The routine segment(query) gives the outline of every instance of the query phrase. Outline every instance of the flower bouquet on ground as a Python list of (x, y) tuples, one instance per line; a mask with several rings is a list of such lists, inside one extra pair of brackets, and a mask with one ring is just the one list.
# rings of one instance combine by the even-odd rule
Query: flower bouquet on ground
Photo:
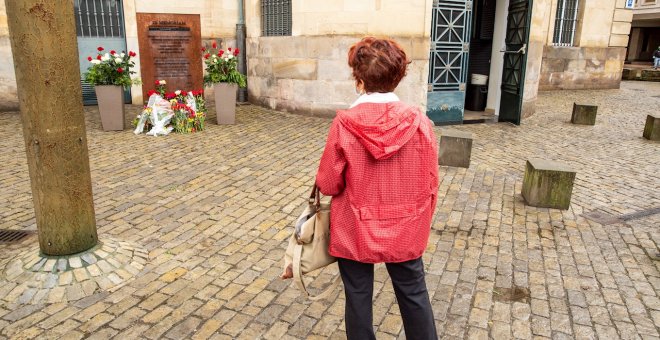
[(137, 134), (149, 129), (148, 135), (165, 135), (172, 131), (179, 133), (190, 133), (204, 130), (206, 114), (205, 103), (203, 97), (203, 90), (198, 90), (189, 92), (178, 90), (174, 92), (166, 92), (166, 83), (163, 79), (155, 81), (156, 89), (148, 91), (149, 97), (149, 101), (142, 113), (138, 115), (134, 122), (135, 129), (134, 133)]

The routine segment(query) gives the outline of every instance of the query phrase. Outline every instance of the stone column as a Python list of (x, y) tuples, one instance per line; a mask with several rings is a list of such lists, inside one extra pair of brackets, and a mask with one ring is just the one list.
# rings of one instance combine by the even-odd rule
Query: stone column
[(69, 0), (6, 0), (8, 26), (15, 67), (20, 109), (41, 252), (47, 255), (66, 255), (81, 252), (91, 248), (98, 243), (95, 219), (82, 98), (73, 2)]

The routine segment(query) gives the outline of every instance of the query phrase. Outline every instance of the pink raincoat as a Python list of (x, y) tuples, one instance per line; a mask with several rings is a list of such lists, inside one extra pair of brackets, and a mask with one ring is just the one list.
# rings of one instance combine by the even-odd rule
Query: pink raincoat
[(323, 194), (332, 196), (329, 252), (332, 256), (368, 263), (391, 262), (401, 262), (419, 258), (426, 248), (437, 197), (438, 181), (438, 148), (431, 121), (418, 109), (397, 101), (385, 103), (362, 103), (348, 110), (339, 110), (332, 124), (315, 181)]

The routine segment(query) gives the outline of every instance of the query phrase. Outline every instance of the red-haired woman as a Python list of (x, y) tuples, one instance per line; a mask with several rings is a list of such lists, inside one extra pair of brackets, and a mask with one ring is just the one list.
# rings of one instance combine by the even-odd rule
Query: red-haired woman
[(384, 262), (391, 278), (408, 339), (438, 339), (426, 285), (422, 257), (427, 245), (432, 217), (435, 209), (438, 184), (437, 142), (431, 121), (418, 108), (402, 103), (393, 92), (406, 73), (409, 60), (400, 46), (391, 40), (366, 37), (351, 47), (348, 54), (348, 61), (360, 96), (348, 110), (339, 110), (331, 126), (316, 178), (316, 183), (323, 194), (332, 196), (330, 239), (329, 253), (337, 258), (346, 296), (345, 318), (347, 337), (351, 339), (374, 339), (372, 305), (374, 264)]

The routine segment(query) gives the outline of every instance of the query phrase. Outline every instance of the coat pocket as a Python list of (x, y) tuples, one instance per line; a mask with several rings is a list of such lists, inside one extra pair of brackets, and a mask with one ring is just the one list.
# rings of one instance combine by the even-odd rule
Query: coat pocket
[(365, 206), (360, 208), (360, 220), (380, 220), (395, 219), (409, 217), (417, 215), (417, 209), (415, 203), (408, 203), (406, 204), (387, 205), (383, 205)]

